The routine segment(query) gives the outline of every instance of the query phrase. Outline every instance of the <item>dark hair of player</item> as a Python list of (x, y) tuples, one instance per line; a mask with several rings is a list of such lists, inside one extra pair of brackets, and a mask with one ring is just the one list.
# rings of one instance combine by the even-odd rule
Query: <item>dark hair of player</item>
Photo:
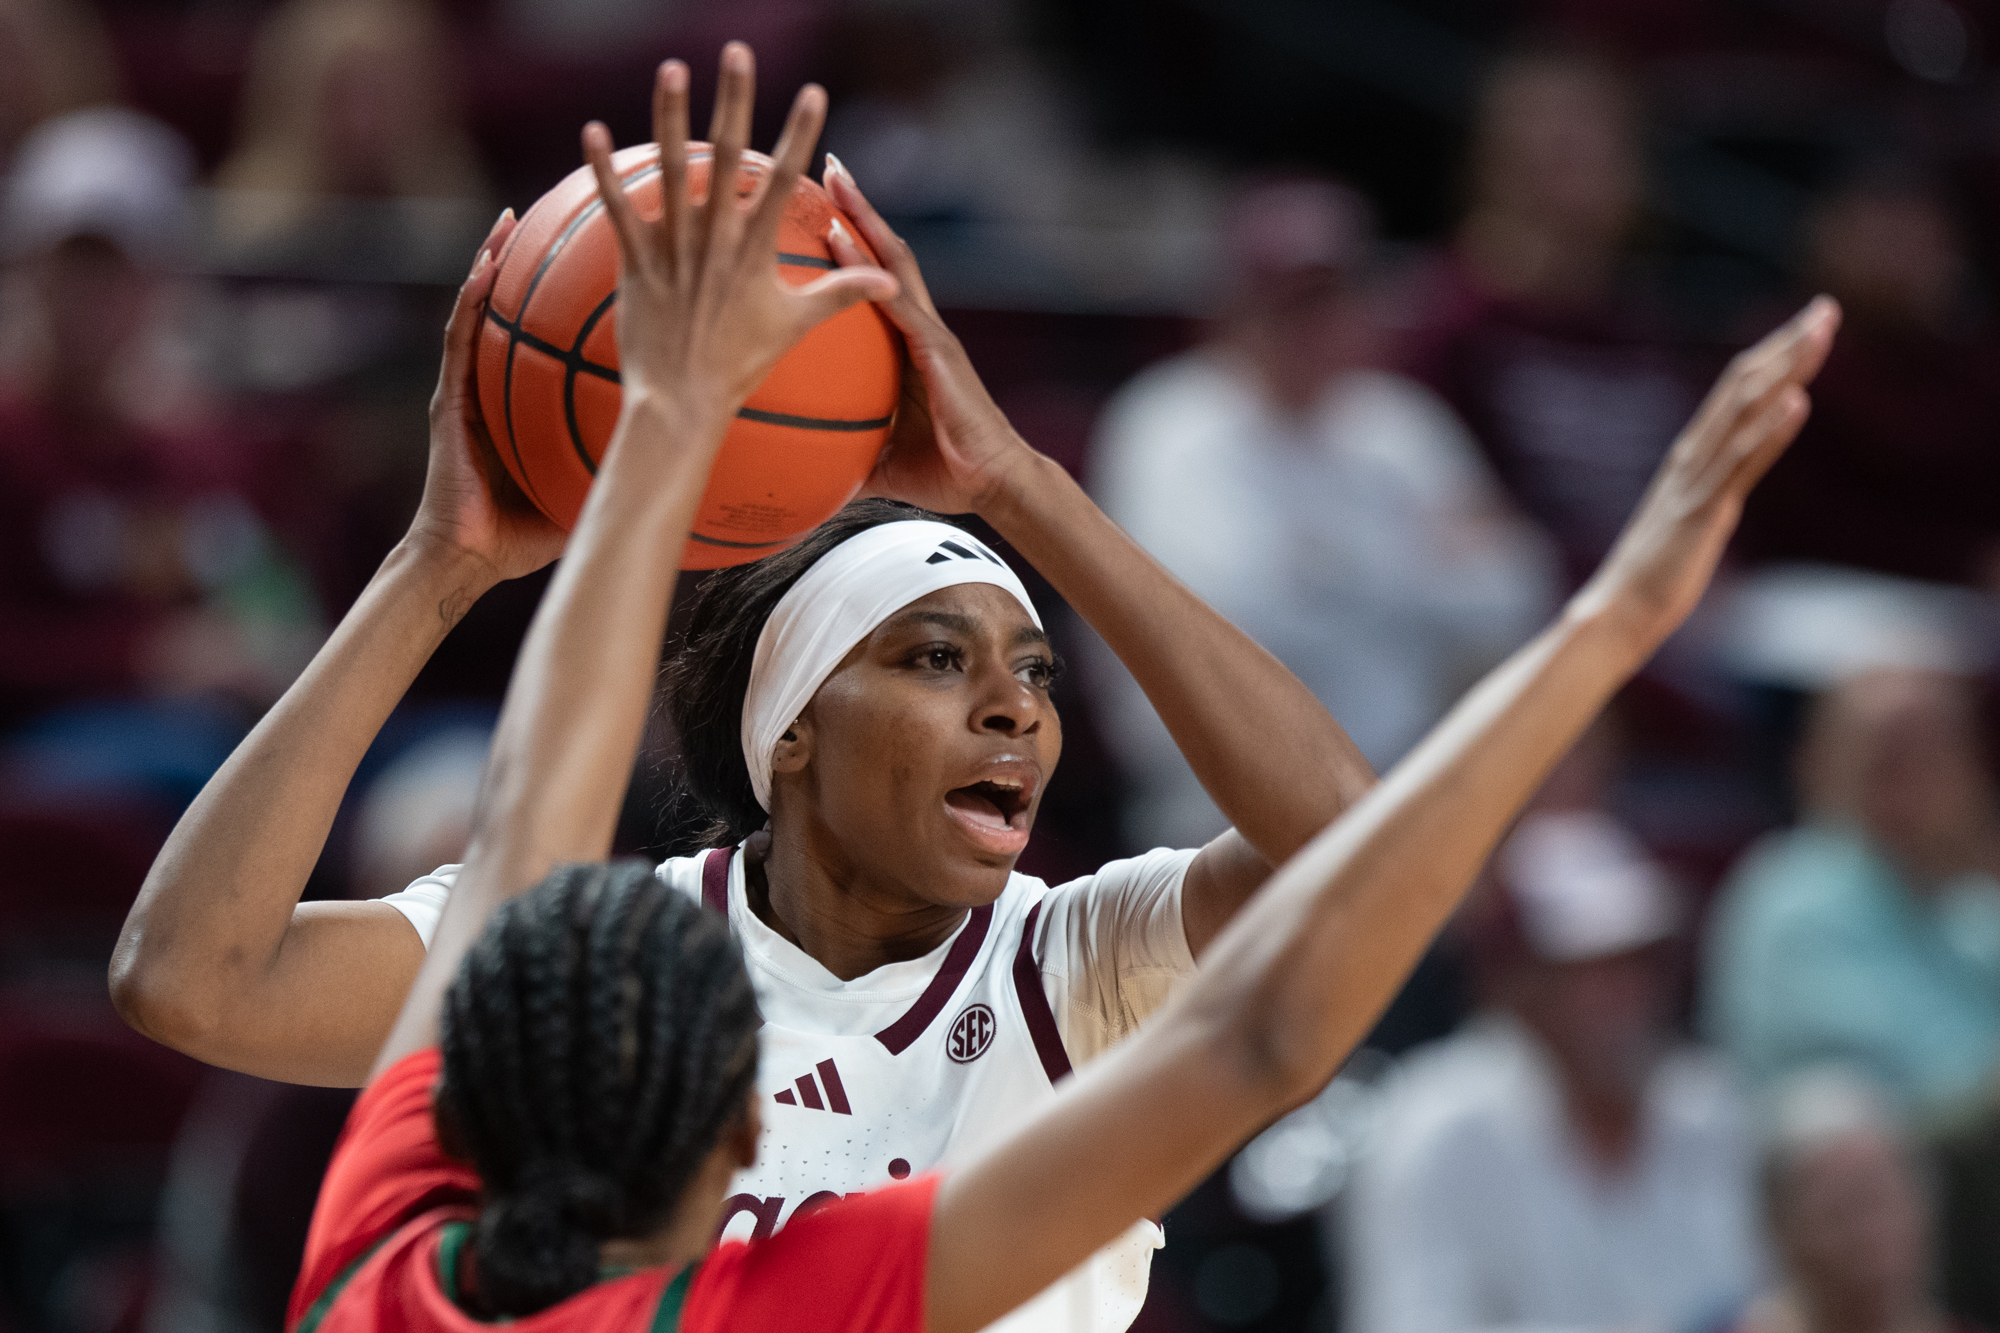
[(562, 865), (530, 891), (500, 906), (456, 973), (442, 1006), (442, 1072), (435, 1099), (440, 1141), (476, 1165), (485, 1191), (474, 1235), (476, 1298), (490, 1316), (523, 1316), (546, 1308), (598, 1281), (601, 1241), (655, 1234), (719, 1139), (743, 1113), (756, 1071), (758, 1011), (741, 956), (723, 921), (661, 882), (644, 863)]
[(873, 498), (852, 502), (786, 550), (746, 564), (719, 569), (708, 577), (691, 601), (688, 626), (682, 642), (665, 667), (664, 684), (680, 746), (679, 796), (709, 821), (699, 831), (704, 846), (731, 846), (765, 826), (767, 815), (756, 799), (742, 750), (741, 720), (757, 642), (766, 622), (786, 592), (826, 553), (863, 531), (892, 521), (925, 520), (952, 523), (951, 519), (896, 501)]

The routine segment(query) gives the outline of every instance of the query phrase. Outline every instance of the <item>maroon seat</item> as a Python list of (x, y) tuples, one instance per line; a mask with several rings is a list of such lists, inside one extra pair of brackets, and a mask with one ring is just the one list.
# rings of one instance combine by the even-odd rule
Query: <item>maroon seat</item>
[(0, 797), (0, 937), (17, 943), (54, 938), (98, 943), (115, 931), (132, 903), (171, 824), (171, 817), (153, 804), (130, 800), (52, 801)]

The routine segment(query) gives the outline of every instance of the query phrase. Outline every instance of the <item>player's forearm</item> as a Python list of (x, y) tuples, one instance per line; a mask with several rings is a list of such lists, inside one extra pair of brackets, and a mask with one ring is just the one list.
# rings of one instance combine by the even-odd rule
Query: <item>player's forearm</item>
[(443, 546), (412, 538), (398, 544), (311, 663), (205, 786), (165, 842), (124, 925), (109, 971), (113, 995), (127, 1021), (172, 1046), (198, 1044), (243, 1010), (259, 981), (279, 957), (292, 917), (354, 772), (388, 716), (449, 630), (490, 585), (490, 567)]
[(1108, 518), (1058, 464), (1031, 454), (982, 514), (1104, 638), (1145, 692), (1205, 789), (1242, 835), (1273, 865), (1287, 859), (1367, 790), (1375, 775), (1340, 725), (1291, 671), (1183, 585)]
[(651, 698), (679, 559), (729, 415), (628, 400), (560, 565), (528, 631), (510, 679), (481, 791), (468, 857), (415, 983), (374, 1065), (377, 1074), (399, 1057), (436, 1040), (439, 1004), (451, 977), (497, 905), (529, 888), (557, 864), (607, 857)]
[(668, 610), (685, 544), (727, 414), (641, 404), (625, 415), (555, 578), (529, 629), (503, 706), (466, 877), (493, 878), (488, 890), (497, 900), (533, 883), (559, 862), (599, 859), (606, 856), (652, 699)]

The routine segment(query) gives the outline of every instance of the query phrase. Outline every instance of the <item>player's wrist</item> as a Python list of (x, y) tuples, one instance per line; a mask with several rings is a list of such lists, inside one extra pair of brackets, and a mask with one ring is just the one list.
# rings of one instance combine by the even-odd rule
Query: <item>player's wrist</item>
[(997, 451), (987, 467), (989, 482), (975, 497), (974, 513), (1003, 533), (1011, 526), (1022, 522), (1039, 510), (1052, 488), (1071, 481), (1066, 470), (1052, 459), (1036, 450), (1008, 427), (1008, 443)]
[(490, 556), (465, 545), (426, 521), (421, 511), (410, 529), (385, 558), (379, 577), (389, 579), (412, 605), (434, 614), (446, 632), (488, 591), (503, 579), (500, 571)]
[(1572, 596), (1559, 619), (1569, 634), (1607, 656), (1626, 675), (1636, 674), (1679, 622), (1666, 619), (1652, 600), (1639, 595), (1623, 581), (1601, 571)]

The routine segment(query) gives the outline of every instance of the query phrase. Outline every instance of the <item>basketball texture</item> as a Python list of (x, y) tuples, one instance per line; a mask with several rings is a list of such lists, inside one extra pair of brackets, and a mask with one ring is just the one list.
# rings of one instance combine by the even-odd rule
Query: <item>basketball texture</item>
[[(572, 528), (619, 413), (620, 395), (614, 312), (619, 263), (616, 239), (588, 167), (579, 168), (534, 204), (517, 226), (503, 252), (480, 339), (476, 380), (486, 423), (505, 467), (534, 503), (557, 524)], [(873, 306), (863, 302), (821, 323), (783, 357), (749, 398), (728, 431), (696, 516), (681, 568), (705, 569), (743, 563), (786, 547), (838, 510), (864, 482), (885, 442), (899, 392), (899, 350), (891, 328)], [(802, 178), (786, 210), (780, 230), (778, 262), (782, 279), (801, 286), (837, 267), (824, 238), (838, 210), (820, 186)], [(641, 218), (656, 219), (662, 211), (657, 146), (646, 143), (616, 153), (613, 166)], [(698, 200), (707, 192), (710, 145), (689, 143), (689, 193)], [(768, 157), (747, 153), (739, 177), (744, 193), (771, 167)]]

